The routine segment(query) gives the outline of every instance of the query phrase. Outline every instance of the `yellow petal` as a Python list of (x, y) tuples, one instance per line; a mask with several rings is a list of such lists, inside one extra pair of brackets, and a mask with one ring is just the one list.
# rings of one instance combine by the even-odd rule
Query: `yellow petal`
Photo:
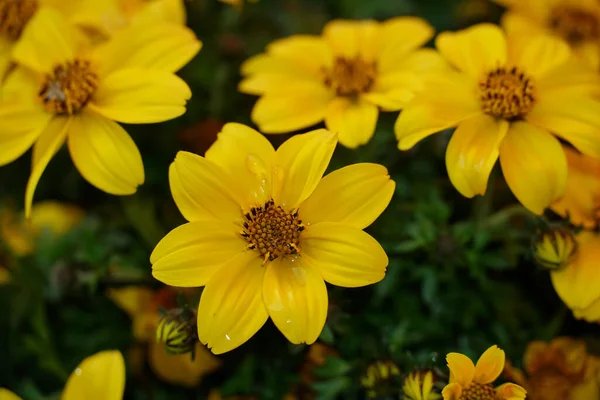
[(202, 44), (191, 30), (185, 26), (151, 21), (147, 23), (135, 23), (117, 33), (112, 39), (96, 48), (93, 53), (93, 57), (98, 61), (103, 75), (107, 75), (122, 69), (131, 69), (158, 70), (168, 72), (176, 72), (185, 65), (200, 51)]
[(125, 363), (123, 357), (119, 351), (114, 350), (112, 351), (102, 351), (84, 359), (70, 376), (62, 393), (61, 400), (101, 399), (106, 400), (121, 400), (123, 396), (125, 385)]
[[(238, 90), (243, 93), (258, 95), (266, 94), (282, 96), (285, 97), (287, 94), (296, 92), (296, 87), (300, 87), (302, 91), (307, 86), (321, 85), (321, 79), (302, 72), (296, 72), (291, 66), (288, 71), (273, 73), (257, 73), (242, 80), (238, 86)], [(320, 88), (315, 91), (321, 91)]]
[(3, 81), (7, 72), (12, 61), (12, 55), (13, 47), (14, 43), (6, 38), (0, 36), (0, 81)]
[(20, 106), (29, 109), (37, 109), (45, 112), (44, 108), (39, 99), (40, 83), (42, 78), (40, 74), (25, 67), (15, 66), (8, 75), (0, 88), (0, 100), (3, 104), (3, 108), (9, 105), (13, 107)]
[(144, 169), (141, 156), (137, 147), (127, 132), (118, 124), (97, 114), (87, 112), (73, 118), (68, 139), (68, 147), (74, 164), (83, 177), (94, 186), (108, 193), (118, 195), (126, 195), (135, 193), (138, 186), (144, 182)]
[(150, 288), (144, 288), (136, 286), (128, 286), (128, 287), (108, 289), (106, 293), (107, 297), (111, 299), (116, 305), (124, 311), (132, 318), (133, 318), (145, 312), (152, 300), (153, 292)]
[(450, 353), (446, 355), (446, 360), (451, 374), (454, 378), (454, 381), (464, 388), (468, 386), (472, 382), (475, 375), (475, 367), (472, 361), (468, 357), (463, 354), (459, 353)]
[(285, 207), (289, 210), (296, 208), (314, 191), (328, 166), (337, 142), (337, 135), (324, 129), (320, 129), (307, 133), (294, 136), (282, 144), (276, 152), (273, 170), (273, 197), (275, 203)]
[(327, 315), (328, 301), (327, 289), (323, 280), (317, 271), (301, 257), (294, 258), (280, 258), (267, 264), (262, 291), (264, 302), (270, 316), (274, 323), (289, 341), (295, 344), (305, 343), (310, 344), (314, 343), (319, 336), (324, 326)]
[(554, 201), (563, 195), (566, 187), (567, 173), (567, 161), (559, 141), (549, 133), (526, 122), (515, 122), (510, 128), (500, 147), (500, 161), (505, 179), (512, 192), (523, 205), (532, 212), (539, 215)]
[(335, 98), (329, 105), (325, 121), (327, 128), (332, 131), (338, 133), (339, 142), (346, 147), (353, 148), (366, 144), (371, 138), (375, 131), (378, 115), (378, 110), (377, 106), (367, 101), (361, 99)]
[(501, 400), (525, 400), (527, 392), (524, 388), (518, 385), (511, 383), (506, 383), (496, 388), (496, 399)]
[(184, 0), (155, 0), (150, 2), (146, 2), (143, 8), (135, 18), (150, 22), (165, 22), (181, 26), (186, 24), (186, 12)]
[(384, 73), (396, 69), (398, 65), (403, 63), (409, 52), (413, 51), (427, 43), (433, 36), (435, 32), (433, 27), (426, 21), (417, 17), (408, 17), (404, 16), (390, 19), (382, 23), (379, 35), (382, 42), (381, 48), (378, 57), (378, 71)]
[(526, 75), (541, 78), (547, 73), (565, 63), (569, 58), (571, 54), (568, 44), (554, 36), (540, 34), (536, 35), (515, 35), (509, 37), (509, 60), (510, 65), (518, 66)]
[(259, 127), (262, 132), (267, 133), (284, 133), (312, 126), (322, 121), (325, 117), (330, 100), (333, 99), (333, 94), (323, 85), (314, 83), (309, 84), (293, 85), (293, 87), (288, 87), (291, 91), (287, 93), (269, 93), (263, 96), (256, 102), (251, 115), (252, 119)]
[(407, 150), (426, 137), (434, 133), (457, 126), (460, 122), (481, 113), (479, 100), (476, 95), (476, 81), (463, 74), (451, 72), (428, 75), (424, 79), (424, 88), (415, 98), (412, 102), (408, 104), (400, 114), (395, 125), (395, 133), (399, 142), (398, 146), (400, 150)]
[[(294, 35), (287, 38), (281, 39), (269, 44), (267, 51), (268, 54), (276, 58), (286, 60), (288, 64), (292, 64), (297, 68), (308, 72), (314, 76), (322, 76), (322, 71), (324, 67), (329, 68), (333, 63), (334, 56), (326, 41), (321, 36), (303, 35)], [(250, 65), (244, 64), (242, 70), (244, 74), (254, 73), (262, 71), (262, 67), (260, 70), (250, 68)]]
[(380, 27), (376, 21), (370, 20), (357, 21), (349, 20), (335, 20), (328, 23), (323, 30), (323, 36), (329, 45), (335, 55), (349, 59), (359, 56), (366, 60), (373, 60), (377, 56), (380, 43), (378, 39)]
[(471, 198), (477, 195), (485, 195), (489, 176), (499, 156), (499, 147), (509, 128), (509, 123), (504, 120), (498, 120), (486, 114), (482, 114), (461, 122), (453, 134), (446, 151), (446, 165), (450, 181), (463, 196)]
[(70, 231), (80, 223), (84, 217), (84, 213), (82, 209), (74, 205), (51, 200), (44, 200), (33, 205), (31, 213), (31, 217), (28, 222), (32, 229), (39, 231), (45, 230), (52, 233), (56, 237), (62, 236)]
[(474, 381), (483, 384), (489, 384), (496, 380), (500, 375), (504, 368), (505, 360), (505, 352), (495, 345), (493, 345), (484, 352), (479, 359), (475, 367)]
[(50, 73), (55, 66), (74, 59), (76, 47), (75, 34), (72, 27), (59, 12), (53, 9), (41, 7), (34, 15), (25, 28), (13, 51), (13, 57), (17, 62), (38, 72)]
[(361, 98), (381, 107), (386, 111), (392, 111), (399, 110), (406, 106), (413, 97), (420, 86), (420, 78), (413, 71), (399, 71), (382, 75), (378, 77), (372, 90), (362, 95)]
[(242, 217), (241, 205), (243, 196), (239, 194), (239, 187), (235, 185), (233, 179), (223, 168), (204, 158), (191, 153), (179, 151), (169, 170), (169, 178), (171, 190), (174, 200), (182, 214), (189, 221), (216, 220), (239, 222)]
[(38, 139), (34, 146), (33, 152), (32, 169), (26, 188), (25, 199), (25, 217), (29, 218), (35, 190), (43, 172), (53, 156), (60, 148), (63, 144), (66, 138), (71, 120), (66, 117), (54, 117), (49, 123)]
[(493, 69), (506, 64), (507, 56), (507, 48), (505, 34), (499, 27), (493, 24), (486, 23), (479, 24), (457, 32), (443, 32), (439, 34), (436, 40), (436, 47), (444, 57), (448, 61), (459, 70), (464, 72), (477, 79), (481, 79), (484, 75)]
[(46, 127), (52, 115), (43, 111), (42, 109), (30, 107), (19, 104), (3, 104), (0, 108), (0, 165), (8, 164), (16, 159), (26, 152), (32, 145)]
[(451, 383), (447, 385), (446, 385), (442, 391), (443, 400), (460, 400), (461, 394), (462, 396), (462, 388), (460, 384), (456, 383)]
[(248, 251), (239, 255), (218, 270), (207, 284), (202, 294), (198, 310), (198, 334), (200, 341), (208, 346), (214, 354), (220, 354), (234, 349), (249, 340), (264, 324), (269, 317), (263, 301), (262, 289), (265, 270), (261, 259), (255, 251)]
[(184, 81), (172, 73), (164, 71), (141, 69), (122, 69), (107, 76), (101, 83), (87, 107), (109, 119), (125, 123), (152, 123), (166, 121), (177, 117), (186, 112), (185, 106), (191, 95), (190, 89)]
[(312, 224), (320, 222), (337, 222), (363, 229), (370, 225), (386, 208), (390, 202), (395, 188), (395, 183), (391, 180), (385, 167), (377, 164), (359, 163), (339, 169), (325, 176), (311, 195), (300, 207), (300, 219), (307, 224)]
[(566, 62), (549, 71), (541, 78), (536, 80), (535, 84), (536, 92), (536, 98), (543, 102), (547, 100), (555, 100), (560, 99), (562, 104), (569, 103), (565, 100), (566, 96), (585, 97), (593, 96), (598, 90), (600, 83), (600, 77), (597, 72), (597, 69), (594, 69), (585, 64), (580, 62), (573, 57)]
[(271, 198), (271, 185), (272, 165), (275, 154), (274, 148), (266, 138), (254, 129), (238, 123), (227, 123), (218, 135), (216, 142), (206, 151), (206, 159), (220, 166), (232, 176), (236, 177), (236, 181), (242, 186), (246, 201), (243, 208), (248, 208), (257, 204), (263, 204)]
[(217, 221), (202, 221), (188, 223), (175, 228), (160, 241), (150, 256), (150, 260), (152, 264), (152, 273), (155, 278), (171, 286), (184, 287), (197, 287), (206, 285), (219, 268), (244, 250), (246, 243), (238, 232), (240, 228), (232, 223)]
[(326, 281), (337, 286), (348, 287), (360, 287), (375, 283), (383, 279), (389, 260), (380, 244), (373, 238), (365, 232), (357, 228), (338, 223), (324, 222), (308, 226), (301, 236), (301, 253), (320, 274)]
[(21, 398), (12, 392), (7, 389), (4, 388), (0, 388), (0, 400), (22, 400)]
[(206, 348), (197, 342), (194, 359), (191, 358), (190, 354), (182, 354), (174, 355), (166, 352), (163, 344), (154, 342), (150, 344), (149, 357), (149, 363), (152, 370), (159, 378), (165, 382), (190, 388), (196, 387), (201, 381), (203, 377), (218, 369), (222, 364), (220, 360), (209, 352)]

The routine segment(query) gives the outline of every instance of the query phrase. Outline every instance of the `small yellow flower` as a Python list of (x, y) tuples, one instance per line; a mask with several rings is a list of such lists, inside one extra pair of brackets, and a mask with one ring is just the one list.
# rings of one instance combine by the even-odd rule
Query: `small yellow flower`
[(324, 120), (327, 128), (339, 134), (339, 140), (342, 145), (353, 148), (368, 142), (374, 133), (380, 108), (386, 111), (399, 110), (408, 102), (419, 87), (418, 73), (424, 70), (437, 69), (445, 64), (432, 49), (418, 49), (434, 35), (434, 29), (424, 20), (411, 17), (400, 17), (385, 22), (340, 20), (331, 22), (325, 26), (322, 36), (298, 35), (279, 40), (269, 45), (266, 53), (255, 56), (243, 64), (242, 73), (245, 77), (238, 87), (240, 91), (261, 96), (252, 112), (252, 119), (264, 133), (285, 133), (314, 125)]
[(573, 234), (566, 229), (562, 228), (550, 228), (539, 233), (533, 240), (533, 249), (536, 262), (541, 266), (549, 270), (559, 270), (566, 267), (572, 261), (576, 254), (577, 250), (577, 242)]
[(151, 256), (154, 277), (169, 285), (181, 287), (205, 286), (198, 309), (198, 337), (216, 354), (234, 349), (252, 337), (270, 317), (281, 332), (293, 343), (313, 343), (322, 331), (327, 315), (328, 299), (325, 281), (343, 287), (360, 287), (380, 281), (384, 276), (388, 258), (378, 242), (362, 230), (375, 220), (389, 204), (395, 186), (384, 167), (374, 164), (355, 164), (336, 171), (322, 178), (337, 143), (336, 136), (324, 129), (292, 137), (275, 150), (266, 138), (251, 128), (238, 124), (227, 124), (205, 157), (179, 151), (169, 170), (171, 192), (180, 211), (189, 222), (173, 230), (157, 245)]
[(600, 66), (600, 3), (596, 0), (532, 0), (528, 1), (516, 0), (493, 0), (496, 2), (507, 7), (507, 11), (502, 18), (502, 24), (508, 31), (516, 34), (527, 35), (537, 32), (542, 32), (552, 34), (568, 42), (578, 58), (585, 61), (597, 70)]
[(529, 343), (523, 358), (526, 375), (521, 371), (507, 363), (504, 374), (508, 377), (512, 378), (518, 383), (527, 389), (527, 398), (531, 400), (588, 400), (600, 398), (600, 358), (587, 353), (585, 342), (567, 337), (554, 338), (550, 343), (535, 341)]
[(392, 361), (375, 361), (368, 366), (366, 371), (360, 382), (362, 387), (366, 390), (367, 398), (372, 399), (393, 395), (398, 392), (398, 388), (401, 374), (397, 365)]
[[(78, 365), (68, 379), (61, 396), (61, 400), (80, 400), (84, 399), (95, 400), (122, 400), (125, 387), (125, 363), (122, 354), (118, 351), (114, 350), (112, 351), (102, 351), (86, 358)], [(0, 388), (0, 400), (22, 400), (17, 396), (8, 390)]]
[(417, 371), (415, 372), (411, 372), (405, 379), (403, 387), (403, 392), (406, 400), (437, 400), (441, 398), (441, 395), (435, 392), (433, 386), (434, 382), (433, 380), (434, 376), (432, 371)]
[(576, 225), (580, 225), (588, 229), (592, 229), (600, 224), (600, 160), (581, 154), (565, 146), (564, 148), (567, 158), (569, 171), (564, 195), (554, 202), (550, 207), (553, 211), (565, 218), (568, 216), (570, 222)]
[(10, 74), (0, 94), (0, 165), (7, 164), (20, 156), (34, 143), (32, 170), (26, 190), (25, 215), (29, 216), (36, 186), (49, 161), (66, 141), (75, 165), (85, 179), (105, 192), (118, 195), (133, 194), (144, 180), (144, 171), (141, 156), (134, 142), (127, 133), (116, 121), (126, 123), (149, 123), (165, 121), (183, 114), (191, 93), (186, 83), (172, 73), (189, 59), (189, 52), (180, 53), (180, 38), (162, 40), (159, 45), (153, 41), (149, 26), (132, 25), (125, 38), (120, 36), (91, 51), (80, 48), (78, 36), (57, 10), (40, 8), (27, 26), (13, 52), (14, 58), (22, 67)]
[(551, 272), (551, 277), (553, 285), (558, 295), (563, 301), (572, 311), (575, 317), (579, 319), (584, 319), (591, 322), (600, 322), (600, 268), (598, 268), (600, 257), (600, 234), (592, 232), (583, 231), (576, 236), (578, 244), (578, 249), (575, 255), (565, 268), (558, 271)]
[(519, 201), (530, 211), (539, 214), (565, 192), (567, 176), (567, 162), (565, 154), (556, 135), (569, 142), (584, 154), (600, 158), (600, 102), (593, 99), (591, 93), (596, 90), (597, 74), (569, 61), (571, 55), (568, 45), (559, 39), (544, 35), (506, 35), (499, 27), (491, 24), (480, 24), (458, 32), (444, 32), (437, 37), (436, 46), (441, 54), (456, 69), (447, 73), (427, 74), (424, 78), (424, 88), (400, 114), (395, 127), (400, 149), (406, 150), (433, 133), (456, 127), (446, 151), (446, 164), (450, 180), (459, 192), (467, 198), (485, 194), (490, 173), (499, 158), (506, 182)]
[(524, 388), (512, 383), (507, 383), (494, 388), (491, 384), (499, 377), (503, 370), (505, 362), (505, 352), (494, 345), (484, 352), (478, 361), (476, 365), (465, 355), (458, 353), (449, 353), (446, 358), (450, 372), (450, 383), (443, 389), (442, 394), (444, 400), (521, 400), (526, 398), (526, 392)]

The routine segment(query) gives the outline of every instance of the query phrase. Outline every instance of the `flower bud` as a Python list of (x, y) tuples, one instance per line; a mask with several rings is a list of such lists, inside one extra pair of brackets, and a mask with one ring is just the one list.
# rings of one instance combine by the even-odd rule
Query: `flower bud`
[(370, 364), (367, 369), (361, 380), (361, 385), (367, 392), (367, 397), (371, 399), (384, 396), (393, 395), (399, 391), (400, 371), (397, 365), (392, 361), (376, 361)]
[(545, 269), (555, 271), (564, 268), (574, 257), (578, 249), (578, 245), (572, 233), (566, 229), (562, 228), (550, 228), (540, 233), (534, 237), (532, 245), (535, 259), (538, 264)]
[(166, 313), (159, 321), (156, 331), (156, 341), (163, 343), (166, 351), (171, 354), (182, 354), (194, 351), (197, 340), (196, 319), (194, 314), (188, 310), (178, 309), (174, 309)]

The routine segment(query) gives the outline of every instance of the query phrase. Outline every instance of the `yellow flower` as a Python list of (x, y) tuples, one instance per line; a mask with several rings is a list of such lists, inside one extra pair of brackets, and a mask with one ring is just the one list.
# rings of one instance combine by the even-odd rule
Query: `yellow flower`
[(508, 11), (502, 16), (502, 23), (509, 33), (530, 35), (536, 32), (542, 32), (554, 35), (568, 42), (578, 58), (585, 61), (596, 70), (600, 67), (600, 3), (596, 0), (493, 0), (507, 7)]
[(314, 343), (326, 321), (328, 299), (325, 281), (338, 286), (357, 287), (379, 282), (384, 276), (388, 258), (378, 242), (362, 230), (373, 222), (389, 204), (395, 186), (384, 167), (374, 164), (355, 164), (333, 172), (322, 179), (337, 142), (335, 135), (325, 130), (318, 130), (290, 138), (275, 151), (267, 139), (256, 131), (241, 124), (227, 124), (205, 157), (179, 151), (169, 170), (171, 192), (180, 211), (189, 222), (173, 230), (157, 245), (151, 256), (154, 277), (169, 285), (183, 287), (205, 286), (198, 309), (198, 338), (217, 354), (232, 350), (245, 342), (258, 331), (270, 316), (277, 327), (292, 343)]
[(55, 237), (60, 237), (66, 234), (78, 225), (84, 217), (84, 211), (77, 206), (50, 200), (46, 200), (38, 203), (32, 207), (30, 219), (26, 221), (20, 215), (18, 216), (10, 209), (6, 209), (0, 213), (0, 237), (15, 255), (22, 256), (29, 254), (33, 251), (38, 238), (45, 230)]
[[(84, 359), (68, 378), (66, 385), (61, 396), (61, 400), (80, 400), (84, 399), (95, 400), (122, 400), (125, 386), (125, 365), (123, 357), (119, 351), (114, 350), (112, 351), (103, 351), (95, 354)], [(0, 400), (22, 400), (17, 396), (8, 390), (0, 388)]]
[(550, 208), (559, 215), (566, 218), (568, 216), (571, 223), (582, 226), (588, 229), (592, 229), (597, 226), (600, 221), (600, 161), (588, 156), (579, 153), (565, 146), (564, 148), (567, 158), (569, 171), (564, 195), (552, 204)]
[(600, 259), (600, 234), (592, 232), (583, 231), (576, 236), (578, 244), (578, 250), (571, 262), (569, 262), (565, 268), (551, 273), (551, 277), (553, 285), (558, 295), (563, 301), (572, 311), (575, 317), (579, 319), (584, 319), (591, 322), (600, 322), (600, 268), (598, 268), (598, 263)]
[(465, 355), (458, 353), (448, 353), (446, 359), (450, 372), (450, 383), (442, 390), (443, 400), (520, 400), (525, 399), (526, 395), (525, 389), (513, 383), (506, 383), (495, 388), (491, 385), (499, 376), (503, 370), (505, 362), (505, 352), (494, 345), (484, 352), (478, 361), (476, 365)]
[(324, 120), (327, 128), (339, 134), (339, 140), (342, 145), (353, 148), (368, 142), (374, 133), (380, 108), (389, 111), (401, 109), (419, 88), (418, 73), (423, 70), (434, 69), (445, 64), (432, 49), (418, 49), (434, 35), (434, 29), (422, 19), (410, 17), (399, 17), (383, 23), (372, 21), (332, 21), (325, 26), (322, 36), (298, 35), (279, 40), (269, 45), (266, 53), (258, 55), (246, 61), (242, 67), (242, 73), (245, 77), (238, 87), (241, 92), (262, 96), (252, 110), (252, 119), (264, 133), (284, 133), (311, 126)]
[(405, 379), (403, 388), (403, 392), (406, 400), (436, 400), (442, 397), (434, 391), (433, 384), (433, 375), (432, 371), (418, 371), (416, 372), (411, 372)]
[(185, 113), (185, 105), (191, 94), (188, 85), (173, 73), (189, 55), (180, 53), (180, 40), (162, 40), (159, 47), (146, 30), (150, 26), (134, 25), (127, 33), (127, 40), (120, 36), (88, 53), (78, 47), (78, 40), (71, 27), (58, 12), (47, 8), (41, 8), (35, 15), (22, 33), (21, 39), (14, 50), (14, 58), (22, 67), (10, 74), (2, 90), (0, 109), (0, 165), (7, 164), (20, 156), (33, 144), (33, 162), (25, 198), (25, 215), (29, 216), (35, 188), (49, 161), (66, 140), (75, 166), (86, 180), (105, 192), (118, 195), (133, 194), (144, 180), (144, 171), (141, 156), (134, 142), (127, 133), (116, 121), (126, 123), (149, 123), (165, 121)]
[(548, 270), (559, 270), (566, 267), (572, 261), (576, 254), (577, 250), (577, 242), (573, 234), (566, 229), (562, 228), (551, 228), (539, 233), (533, 240), (533, 249), (536, 262)]
[(489, 176), (498, 158), (508, 185), (519, 201), (532, 212), (539, 214), (564, 193), (567, 177), (567, 161), (559, 141), (553, 133), (570, 142), (583, 153), (600, 159), (600, 103), (591, 98), (597, 77), (595, 71), (582, 72), (580, 66), (569, 63), (570, 52), (567, 44), (558, 39), (542, 35), (516, 35), (507, 37), (499, 27), (491, 24), (479, 24), (462, 31), (441, 33), (436, 40), (437, 49), (457, 70), (445, 73), (429, 74), (424, 78), (424, 88), (399, 116), (395, 128), (400, 150), (406, 150), (433, 133), (458, 126), (451, 138), (446, 153), (446, 164), (450, 180), (460, 193), (468, 198), (485, 193)]
[(397, 393), (400, 379), (400, 371), (397, 365), (392, 361), (376, 361), (370, 364), (367, 368), (364, 375), (361, 377), (360, 382), (362, 388), (366, 389), (367, 398), (372, 399), (390, 396)]
[(589, 354), (586, 348), (585, 342), (567, 337), (554, 338), (550, 343), (535, 341), (528, 344), (524, 357), (524, 367), (527, 377), (521, 371), (508, 364), (505, 368), (505, 375), (512, 378), (527, 389), (527, 398), (531, 400), (588, 400), (600, 398), (600, 358)]

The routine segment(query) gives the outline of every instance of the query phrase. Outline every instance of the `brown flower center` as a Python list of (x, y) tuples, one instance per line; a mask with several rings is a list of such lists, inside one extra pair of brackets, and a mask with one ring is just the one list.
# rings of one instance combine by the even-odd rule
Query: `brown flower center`
[(98, 85), (98, 76), (94, 71), (89, 61), (85, 60), (75, 59), (75, 60), (55, 67), (53, 73), (46, 76), (39, 93), (39, 95), (44, 104), (47, 111), (53, 113), (60, 115), (71, 115), (80, 111), (87, 103), (90, 99)]
[(281, 256), (298, 254), (300, 234), (304, 229), (301, 220), (299, 219), (297, 210), (290, 212), (285, 210), (280, 206), (275, 206), (273, 200), (269, 200), (265, 205), (253, 208), (246, 214), (241, 235), (247, 240), (249, 249), (256, 249), (264, 257), (265, 261), (269, 260), (272, 261)]
[(0, 33), (13, 41), (18, 39), (27, 23), (38, 9), (38, 5), (37, 0), (0, 0)]
[(535, 88), (531, 79), (515, 67), (508, 69), (501, 67), (489, 73), (479, 84), (481, 105), (484, 112), (494, 117), (510, 120), (520, 119), (532, 110), (535, 103)]
[(474, 382), (467, 387), (463, 390), (459, 400), (495, 400), (495, 391), (493, 387), (487, 384), (486, 385)]
[(572, 45), (576, 45), (588, 40), (596, 40), (600, 35), (600, 25), (599, 16), (592, 13), (586, 10), (565, 6), (557, 6), (552, 11), (550, 15), (550, 26), (555, 32), (566, 40)]
[(325, 85), (336, 91), (337, 95), (342, 96), (355, 96), (361, 93), (368, 92), (374, 83), (377, 71), (375, 62), (367, 62), (358, 56), (352, 59), (342, 58), (337, 58), (334, 63), (333, 68), (325, 73)]

